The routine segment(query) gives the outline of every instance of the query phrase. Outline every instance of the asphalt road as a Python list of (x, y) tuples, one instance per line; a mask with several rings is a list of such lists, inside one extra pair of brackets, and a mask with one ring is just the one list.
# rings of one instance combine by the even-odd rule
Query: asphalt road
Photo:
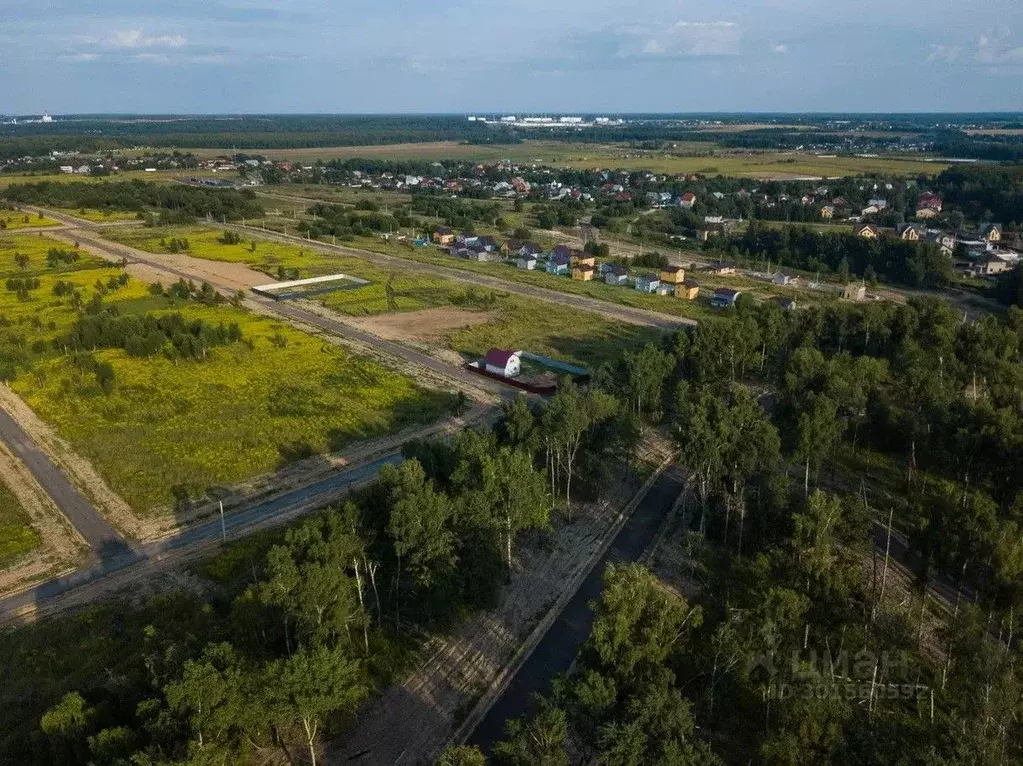
[(468, 744), (480, 746), (487, 753), (504, 735), (506, 721), (522, 716), (530, 710), (532, 693), (550, 693), (552, 679), (568, 670), (590, 632), (594, 615), (588, 604), (599, 597), (602, 587), (602, 576), (608, 563), (636, 561), (653, 540), (661, 522), (682, 490), (683, 478), (677, 468), (671, 467), (659, 478), (581, 585), (571, 600), (495, 703), (470, 736)]
[(40, 607), (75, 589), (101, 581), (112, 589), (125, 586), (145, 578), (147, 566), (157, 565), (164, 556), (191, 548), (198, 549), (201, 545), (224, 537), (235, 538), (248, 534), (261, 527), (275, 525), (297, 517), (308, 511), (326, 504), (349, 489), (373, 480), (384, 464), (398, 464), (402, 458), (398, 451), (352, 469), (339, 471), (320, 481), (279, 495), (245, 510), (233, 513), (195, 526), (167, 538), (132, 549), (121, 544), (121, 549), (102, 559), (99, 564), (47, 582), (0, 601), (0, 618), (11, 616), (31, 606)]
[(102, 558), (125, 545), (121, 537), (93, 507), (89, 501), (75, 488), (60, 468), (55, 465), (6, 411), (0, 408), (0, 438), (26, 467), (95, 553)]

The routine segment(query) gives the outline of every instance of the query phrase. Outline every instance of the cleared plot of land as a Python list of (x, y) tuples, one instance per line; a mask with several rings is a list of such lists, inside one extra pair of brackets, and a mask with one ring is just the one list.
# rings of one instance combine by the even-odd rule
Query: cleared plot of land
[(25, 336), (31, 351), (26, 369), (22, 367), (10, 385), (34, 411), (97, 468), (107, 483), (143, 517), (167, 508), (175, 493), (202, 494), (208, 487), (234, 484), (319, 452), (334, 451), (356, 440), (383, 435), (409, 424), (432, 421), (449, 406), (449, 395), (423, 390), (406, 377), (277, 322), (228, 305), (206, 306), (193, 301), (150, 296), (147, 284), (134, 280), (102, 297), (102, 305), (116, 308), (120, 315), (180, 313), (187, 321), (240, 326), (243, 340), (213, 347), (203, 361), (193, 361), (162, 353), (143, 357), (131, 356), (120, 348), (98, 348), (94, 357), (113, 366), (114, 386), (105, 394), (95, 379), (54, 347), (53, 340), (64, 336), (79, 315), (69, 299), (55, 296), (52, 289), (59, 280), (71, 285), (85, 306), (121, 269), (114, 267), (99, 267), (39, 277), (40, 284), (24, 301), (9, 291), (0, 294), (0, 311), (12, 331)]
[[(107, 237), (150, 252), (167, 252), (173, 238), (189, 240), (188, 255), (198, 258), (245, 263), (277, 277), (280, 269), (297, 271), (299, 278), (341, 272), (369, 280), (372, 284), (354, 289), (345, 289), (319, 296), (317, 300), (332, 311), (356, 318), (417, 312), (429, 309), (459, 309), (461, 317), (477, 311), (486, 321), (467, 323), (445, 333), (429, 333), (430, 344), (471, 357), (485, 353), (488, 347), (509, 345), (592, 367), (620, 353), (622, 349), (636, 346), (658, 337), (659, 330), (610, 319), (597, 313), (508, 293), (497, 289), (467, 285), (411, 270), (398, 264), (388, 270), (366, 259), (347, 255), (328, 255), (301, 245), (264, 240), (244, 240), (236, 245), (221, 242), (222, 231), (194, 227), (175, 230), (123, 230), (104, 232)], [(418, 342), (417, 333), (401, 334), (413, 325), (404, 320), (380, 325), (381, 337)], [(439, 262), (450, 267), (463, 263), (434, 251)], [(413, 251), (400, 247), (391, 251), (406, 257)], [(358, 323), (360, 327), (376, 332), (372, 324)], [(516, 271), (505, 266), (501, 273)]]
[(15, 210), (0, 210), (0, 231), (12, 231), (24, 229), (43, 228), (58, 225), (58, 221), (25, 211)]

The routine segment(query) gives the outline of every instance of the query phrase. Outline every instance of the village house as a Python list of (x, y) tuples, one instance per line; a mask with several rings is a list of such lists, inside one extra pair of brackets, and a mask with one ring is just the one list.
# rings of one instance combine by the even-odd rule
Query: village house
[(715, 274), (721, 276), (734, 275), (737, 271), (737, 266), (734, 262), (722, 261), (718, 261), (710, 266), (710, 270)]
[(1007, 272), (1013, 268), (1014, 263), (998, 254), (994, 253), (990, 253), (971, 264), (969, 268), (969, 273), (974, 276), (992, 276)]
[(487, 352), (484, 359), (485, 370), (488, 372), (510, 378), (518, 376), (521, 371), (521, 361), (519, 355), (512, 351), (494, 348), (490, 348)]
[(834, 206), (822, 206), (820, 213), (820, 217), (825, 220), (829, 220), (833, 219), (835, 210)]
[(875, 207), (879, 211), (887, 208), (888, 204), (887, 200), (882, 198), (873, 198), (868, 200), (868, 207)]
[(875, 224), (869, 223), (861, 223), (854, 225), (853, 232), (856, 236), (858, 236), (869, 239), (877, 239), (880, 235), (880, 230)]
[(936, 214), (941, 213), (943, 206), (943, 200), (941, 196), (937, 194), (929, 192), (924, 192), (918, 196), (916, 206), (918, 213), (923, 210), (927, 210), (932, 211)]
[(588, 266), (595, 270), (596, 266), (596, 260), (593, 255), (583, 251), (573, 250), (570, 256), (570, 267), (575, 268), (581, 266)]
[(691, 192), (685, 192), (680, 199), (679, 205), (683, 208), (688, 209), (692, 209), (696, 202), (697, 198), (695, 194)]
[(674, 295), (675, 285), (672, 284), (660, 283), (655, 291), (657, 295), (663, 296)]
[(796, 278), (779, 271), (774, 276), (772, 280), (774, 284), (782, 286), (787, 286), (795, 282)]
[(909, 223), (902, 223), (897, 225), (896, 232), (901, 239), (909, 241), (916, 241), (920, 240), (925, 232), (921, 224)]
[(660, 284), (660, 281), (657, 275), (653, 274), (644, 274), (635, 278), (635, 290), (644, 293), (654, 293)]
[(940, 211), (930, 208), (918, 208), (916, 212), (916, 217), (921, 220), (933, 219), (936, 218), (940, 215)]
[(680, 284), (676, 284), (675, 289), (675, 296), (687, 300), (694, 300), (698, 297), (700, 289), (698, 284), (694, 280), (686, 279)]
[(660, 270), (660, 278), (661, 282), (673, 285), (683, 282), (685, 278), (685, 271), (683, 267), (674, 265), (668, 265)]
[(531, 271), (535, 270), (538, 260), (535, 255), (529, 254), (520, 254), (516, 260), (516, 264), (518, 268)]
[(741, 294), (739, 290), (728, 288), (718, 288), (715, 291), (711, 301), (711, 306), (715, 308), (729, 308), (735, 306), (737, 300)]
[(568, 275), (570, 268), (568, 255), (553, 253), (547, 259), (546, 269), (548, 273), (555, 275)]
[(580, 264), (573, 267), (571, 274), (573, 280), (582, 281), (592, 281), (595, 274), (595, 269), (592, 265), (586, 264)]
[(981, 225), (979, 233), (981, 238), (989, 242), (1000, 242), (1002, 238), (1002, 225), (998, 223), (989, 223)]
[(616, 264), (612, 264), (605, 270), (604, 279), (607, 284), (620, 286), (628, 284), (628, 269), (624, 266)]
[(866, 289), (864, 284), (860, 283), (852, 283), (845, 285), (843, 291), (843, 298), (847, 300), (858, 302), (865, 300), (866, 294)]

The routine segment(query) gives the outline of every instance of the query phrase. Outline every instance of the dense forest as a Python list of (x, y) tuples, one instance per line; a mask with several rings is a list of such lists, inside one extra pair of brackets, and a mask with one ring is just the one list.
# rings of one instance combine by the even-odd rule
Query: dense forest
[[(1023, 575), (1023, 311), (968, 324), (938, 301), (915, 301), (906, 306), (831, 307), (784, 315), (772, 307), (739, 309), (727, 318), (702, 323), (601, 371), (597, 382), (614, 390), (647, 390), (635, 409), (673, 429), (692, 495), (678, 564), (665, 583), (635, 564), (609, 567), (591, 633), (573, 670), (521, 720), (512, 721), (490, 756), (496, 764), (594, 762), (614, 765), (748, 763), (793, 764), (1000, 764), (1023, 758), (1023, 683), (1018, 666)], [(910, 579), (897, 578), (888, 554), (893, 526), (903, 530), (912, 549)], [(480, 751), (457, 747), (440, 758), (442, 764), (483, 764)], [(885, 468), (863, 469), (866, 454), (883, 455)], [(772, 392), (758, 403), (748, 390), (765, 386)], [(930, 588), (944, 582), (944, 596)]]
[(251, 190), (211, 189), (175, 184), (162, 184), (134, 180), (126, 181), (87, 183), (44, 182), (8, 185), (1, 193), (7, 200), (23, 204), (51, 206), (74, 209), (89, 208), (131, 211), (141, 213), (158, 212), (160, 224), (185, 222), (209, 215), (217, 219), (234, 219), (259, 217), (264, 210)]

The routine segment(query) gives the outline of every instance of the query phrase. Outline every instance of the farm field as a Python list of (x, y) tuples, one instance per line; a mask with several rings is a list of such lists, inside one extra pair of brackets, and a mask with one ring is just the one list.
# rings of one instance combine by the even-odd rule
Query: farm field
[(17, 496), (4, 482), (0, 479), (0, 570), (9, 567), (19, 559), (38, 548), (41, 542), (38, 532), (31, 526), (29, 517)]
[(18, 210), (4, 210), (0, 209), (0, 231), (11, 231), (27, 229), (42, 228), (58, 225), (59, 222), (49, 218), (41, 217), (37, 214)]
[[(768, 179), (798, 176), (840, 176), (863, 173), (881, 173), (910, 176), (939, 173), (948, 164), (915, 158), (891, 157), (824, 157), (792, 152), (757, 152), (739, 153), (719, 149), (712, 143), (679, 142), (671, 152), (638, 150), (616, 145), (596, 144), (572, 144), (538, 141), (527, 141), (513, 145), (473, 145), (451, 142), (274, 150), (241, 150), (271, 158), (302, 162), (337, 159), (366, 158), (397, 160), (428, 160), (459, 159), (483, 162), (511, 161), (516, 163), (582, 168), (646, 169), (658, 173), (696, 173)], [(217, 156), (231, 151), (223, 149), (193, 150), (198, 156)]]
[[(190, 244), (189, 256), (247, 264), (277, 278), (277, 269), (296, 270), (301, 278), (339, 272), (371, 280), (371, 285), (352, 289), (342, 289), (317, 297), (318, 302), (333, 311), (355, 318), (438, 310), (446, 307), (479, 314), (474, 321), (458, 321), (458, 328), (428, 333), (431, 343), (470, 357), (482, 354), (491, 346), (518, 343), (519, 347), (587, 365), (595, 365), (617, 354), (622, 347), (642, 344), (657, 337), (656, 331), (608, 319), (591, 312), (413, 272), (385, 269), (363, 258), (341, 255), (327, 255), (299, 245), (257, 240), (255, 251), (249, 239), (233, 245), (220, 242), (221, 231), (197, 227), (173, 229), (123, 229), (105, 232), (105, 236), (149, 252), (167, 252), (172, 238), (187, 238)], [(368, 323), (366, 327), (397, 340), (413, 341), (422, 339), (418, 328), (407, 331)], [(383, 252), (411, 259), (410, 249), (370, 239), (370, 243), (383, 244)], [(438, 263), (451, 267), (463, 263), (433, 250)], [(516, 270), (485, 263), (503, 275)], [(387, 299), (387, 281), (391, 282), (391, 299)]]
[(135, 279), (103, 297), (103, 305), (116, 307), (120, 316), (149, 313), (158, 316), (178, 311), (188, 321), (202, 320), (212, 326), (238, 324), (243, 340), (211, 348), (202, 362), (160, 354), (134, 358), (118, 347), (95, 350), (94, 359), (112, 365), (114, 386), (105, 394), (94, 378), (53, 346), (52, 340), (64, 336), (79, 315), (69, 301), (52, 295), (55, 282), (70, 283), (87, 305), (109, 280), (122, 274), (119, 267), (98, 267), (39, 277), (41, 286), (21, 301), (11, 291), (0, 292), (0, 312), (13, 332), (24, 336), (33, 353), (11, 382), (12, 389), (82, 455), (91, 461), (108, 483), (143, 517), (167, 509), (175, 495), (199, 496), (210, 487), (240, 482), (317, 453), (337, 450), (353, 441), (383, 435), (409, 424), (431, 422), (450, 406), (450, 395), (422, 389), (410, 379), (287, 326), (230, 306), (152, 296), (146, 284)]

